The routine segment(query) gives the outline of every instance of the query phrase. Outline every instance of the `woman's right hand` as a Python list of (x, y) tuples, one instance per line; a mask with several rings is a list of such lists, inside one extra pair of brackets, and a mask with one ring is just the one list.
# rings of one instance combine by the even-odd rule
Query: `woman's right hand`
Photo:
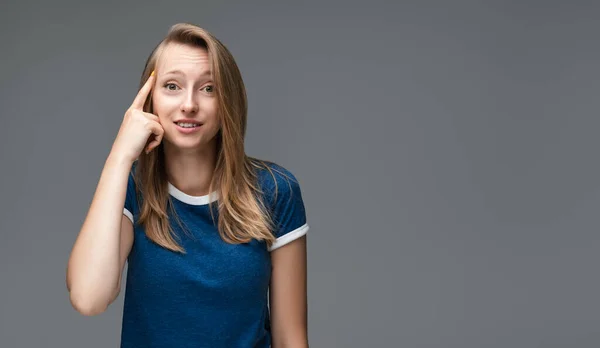
[[(156, 77), (153, 73), (140, 90), (130, 107), (126, 112), (117, 136), (113, 144), (111, 153), (121, 156), (133, 163), (139, 156), (144, 149), (147, 153), (156, 147), (161, 143), (164, 132), (158, 116), (143, 111), (143, 106), (155, 82)], [(148, 143), (148, 138), (154, 133), (154, 139)]]

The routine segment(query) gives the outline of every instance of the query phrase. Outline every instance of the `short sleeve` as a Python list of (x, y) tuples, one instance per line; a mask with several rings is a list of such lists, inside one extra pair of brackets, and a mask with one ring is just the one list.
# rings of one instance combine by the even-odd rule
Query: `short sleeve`
[(309, 228), (307, 221), (305, 209), (300, 186), (298, 181), (290, 172), (286, 171), (288, 177), (283, 177), (278, 179), (277, 193), (273, 200), (273, 214), (272, 216), (275, 227), (275, 234), (276, 240), (269, 250), (270, 251), (274, 250), (291, 242), (305, 235)]
[(128, 176), (127, 190), (123, 213), (126, 216), (131, 220), (132, 224), (134, 223), (134, 214), (136, 206), (137, 206), (136, 199), (135, 183), (134, 181), (133, 172), (135, 168), (135, 164), (134, 164)]

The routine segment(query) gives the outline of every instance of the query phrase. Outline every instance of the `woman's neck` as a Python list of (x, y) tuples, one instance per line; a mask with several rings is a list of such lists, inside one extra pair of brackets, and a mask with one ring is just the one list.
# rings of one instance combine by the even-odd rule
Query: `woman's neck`
[(201, 196), (209, 194), (209, 187), (216, 164), (216, 153), (215, 142), (213, 141), (203, 148), (191, 151), (181, 150), (167, 143), (164, 144), (166, 170), (169, 182), (181, 191), (191, 196)]

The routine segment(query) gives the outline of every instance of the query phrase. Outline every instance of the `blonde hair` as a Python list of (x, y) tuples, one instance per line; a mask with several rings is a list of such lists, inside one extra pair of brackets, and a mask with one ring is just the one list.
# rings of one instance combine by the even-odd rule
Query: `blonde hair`
[[(217, 192), (218, 200), (210, 200), (209, 206), (214, 223), (215, 202), (218, 202), (219, 217), (217, 226), (222, 239), (230, 244), (248, 243), (253, 239), (266, 241), (268, 248), (275, 242), (273, 219), (270, 214), (270, 209), (265, 205), (263, 193), (258, 182), (256, 169), (267, 169), (277, 184), (270, 166), (271, 162), (247, 156), (244, 149), (244, 141), (247, 119), (247, 97), (241, 74), (231, 53), (221, 42), (205, 29), (189, 23), (177, 23), (170, 28), (167, 35), (155, 48), (147, 59), (140, 81), (140, 89), (150, 75), (168, 44), (175, 43), (201, 47), (207, 50), (210, 60), (215, 96), (217, 100), (217, 112), (221, 127), (216, 136), (217, 146), (216, 166), (209, 187), (209, 192)], [(138, 223), (144, 225), (147, 237), (159, 245), (170, 250), (185, 253), (185, 251), (175, 240), (176, 236), (169, 222), (167, 206), (171, 207), (171, 211), (181, 227), (181, 221), (176, 214), (169, 194), (163, 147), (162, 143), (156, 149), (148, 154), (141, 152), (134, 177), (137, 189), (143, 197)], [(144, 106), (144, 112), (154, 112), (150, 95)]]

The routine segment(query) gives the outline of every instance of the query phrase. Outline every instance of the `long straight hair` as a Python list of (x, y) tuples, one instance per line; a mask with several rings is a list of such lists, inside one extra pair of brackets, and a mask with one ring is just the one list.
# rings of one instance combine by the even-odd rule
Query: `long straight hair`
[[(221, 42), (205, 29), (189, 23), (177, 23), (170, 28), (167, 35), (155, 48), (147, 59), (141, 78), (139, 88), (141, 88), (150, 75), (168, 44), (173, 43), (189, 45), (206, 49), (209, 56), (217, 101), (217, 112), (221, 127), (216, 136), (216, 164), (209, 187), (209, 193), (217, 192), (218, 200), (211, 199), (209, 205), (213, 222), (215, 222), (215, 208), (218, 209), (218, 231), (223, 240), (231, 244), (247, 243), (253, 239), (265, 241), (269, 248), (275, 240), (273, 220), (258, 181), (257, 170), (262, 169), (268, 170), (277, 184), (272, 170), (279, 170), (270, 167), (271, 162), (247, 156), (244, 149), (247, 118), (247, 97), (241, 74), (231, 53)], [(148, 154), (141, 152), (134, 176), (137, 190), (143, 198), (138, 223), (144, 225), (147, 237), (159, 245), (173, 251), (186, 253), (176, 240), (177, 236), (171, 228), (167, 206), (183, 230), (182, 221), (177, 217), (169, 194), (164, 151), (162, 142), (156, 149)], [(153, 113), (151, 94), (143, 107), (145, 112)]]

